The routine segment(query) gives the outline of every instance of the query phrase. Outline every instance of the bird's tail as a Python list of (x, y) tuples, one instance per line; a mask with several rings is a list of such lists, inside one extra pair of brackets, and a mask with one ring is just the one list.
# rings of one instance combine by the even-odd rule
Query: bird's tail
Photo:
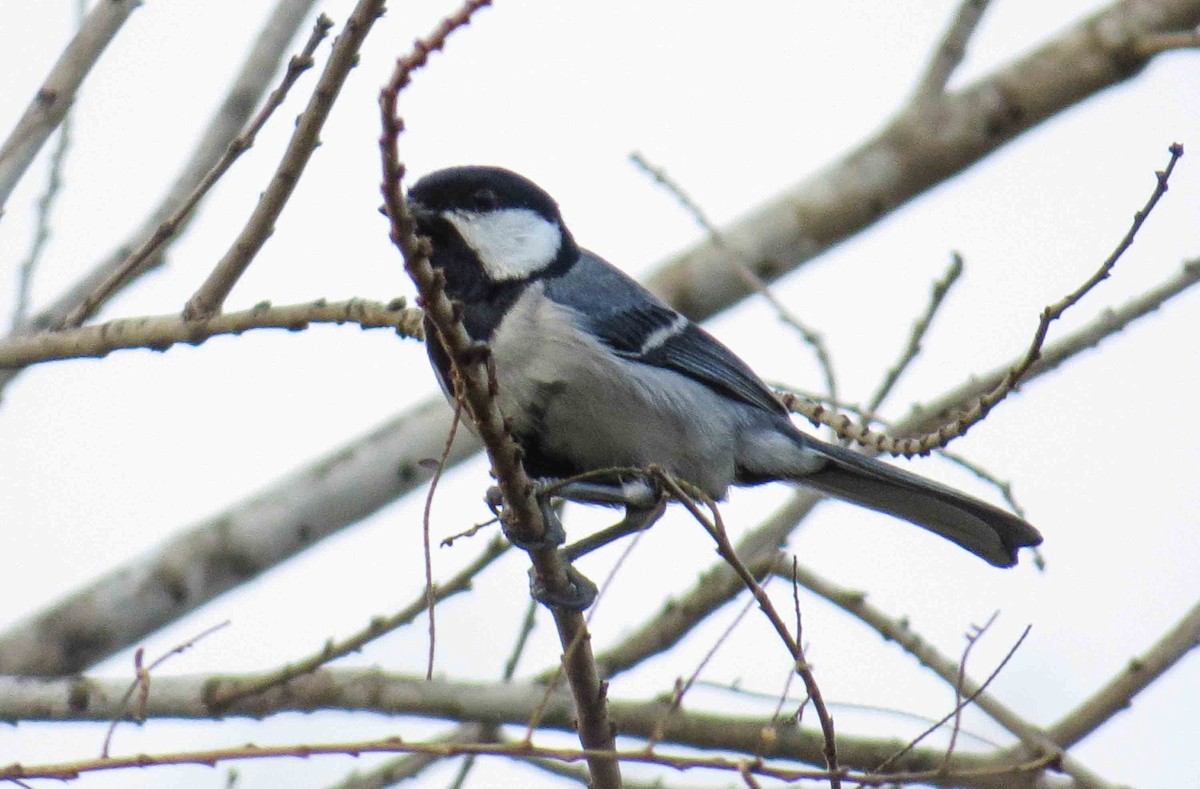
[(795, 481), (841, 499), (906, 520), (944, 537), (995, 566), (1008, 567), (1015, 565), (1019, 548), (1041, 544), (1043, 538), (1035, 528), (1014, 514), (885, 463), (838, 446), (824, 443), (804, 436), (804, 452), (819, 455), (824, 461), (814, 470), (811, 462), (806, 464), (810, 470), (794, 475)]

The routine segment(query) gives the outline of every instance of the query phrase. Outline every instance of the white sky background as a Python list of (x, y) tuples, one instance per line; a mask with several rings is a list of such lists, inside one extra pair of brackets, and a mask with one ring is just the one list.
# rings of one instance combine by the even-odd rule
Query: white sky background
[[(557, 198), (578, 240), (636, 275), (702, 237), (688, 217), (625, 159), (635, 148), (669, 171), (718, 222), (728, 221), (856, 145), (904, 102), (955, 5), (951, 2), (501, 3), (458, 33), (402, 97), (401, 154), (416, 175), (450, 164), (495, 163), (526, 173)], [(961, 652), (963, 631), (1000, 609), (1001, 619), (972, 655), (972, 674), (985, 677), (1027, 623), (1033, 632), (993, 687), (999, 698), (1033, 722), (1050, 725), (1141, 652), (1194, 603), (1200, 590), (1198, 294), (1192, 292), (1004, 404), (954, 448), (1008, 480), (1044, 537), (1048, 570), (995, 571), (948, 544), (884, 517), (829, 503), (795, 535), (791, 547), (816, 571), (862, 590), (951, 655)], [(8, 626), (121, 562), (435, 392), (420, 344), (346, 327), (295, 334), (259, 332), (159, 354), (140, 351), (39, 367), (20, 376), (0, 406), (0, 627)], [(1053, 337), (1159, 282), (1196, 254), (1200, 182), (1200, 54), (1162, 56), (1141, 76), (1055, 119), (779, 284), (777, 294), (828, 339), (845, 398), (866, 400), (956, 249), (968, 268), (892, 402), (892, 415), (1024, 350), (1042, 307), (1082, 282), (1106, 256), (1146, 198), (1174, 140), (1188, 147), (1167, 196), (1115, 273), (1051, 332)], [(149, 1), (132, 16), (83, 88), (51, 247), (35, 281), (36, 305), (47, 303), (128, 235), (158, 200), (231, 78), (271, 2)], [(372, 33), (293, 200), (227, 307), (361, 296), (383, 300), (412, 291), (378, 213), (378, 91), (398, 54), (456, 4), (397, 2)], [(420, 492), (146, 640), (151, 656), (226, 618), (232, 625), (161, 668), (160, 674), (268, 669), (411, 601), (421, 588)], [(217, 188), (166, 266), (112, 303), (103, 318), (176, 312), (231, 242), (268, 178), (316, 77), (306, 75), (252, 149)], [(1072, 753), (1112, 781), (1161, 787), (1195, 766), (1200, 665), (1193, 655)], [(806, 641), (826, 698), (942, 716), (954, 695), (901, 652), (809, 595), (802, 597)], [(439, 608), (438, 670), (453, 678), (497, 677), (527, 603), (524, 557), (512, 556), (484, 576), (474, 593)], [(679, 514), (656, 527), (625, 566), (592, 622), (597, 647), (612, 643), (715, 559), (706, 536)], [(324, 715), (221, 724), (156, 723), (117, 731), (115, 752), (164, 751), (242, 743), (329, 741), (393, 734), (422, 738), (439, 726), (367, 716)], [(11, 128), (73, 30), (73, 3), (0, 1), (0, 131)], [(952, 86), (984, 74), (1102, 3), (996, 0)], [(710, 326), (766, 378), (816, 390), (822, 380), (810, 354), (754, 299)], [(710, 664), (707, 678), (776, 693), (787, 671), (786, 657), (753, 614)], [(104, 725), (0, 727), (0, 763), (74, 759), (99, 753)], [(0, 318), (6, 323), (46, 169), (45, 154), (11, 199), (0, 227)], [(612, 695), (639, 699), (671, 690), (741, 606), (718, 614), (675, 658), (657, 659), (615, 681)], [(321, 787), (374, 760), (325, 759), (238, 766), (241, 786)], [(484, 517), (485, 466), (477, 460), (450, 473), (433, 511), (438, 537)], [(424, 621), (345, 661), (414, 674), (424, 669)], [(222, 786), (225, 773), (189, 768), (86, 776), (79, 786)], [(735, 495), (725, 515), (738, 534), (787, 495), (779, 485)], [(540, 773), (494, 760), (479, 765), (469, 786), (549, 786)], [(922, 725), (834, 708), (841, 730), (912, 736)], [(558, 660), (551, 618), (543, 611), (521, 669), (533, 672)], [(987, 486), (939, 460), (918, 460), (912, 468), (996, 501)], [(479, 549), (465, 543), (434, 555), (440, 578)], [(696, 692), (691, 708), (749, 709), (727, 694)], [(133, 661), (128, 651), (100, 665), (95, 673), (128, 676)], [(1010, 739), (978, 713), (967, 728), (999, 742)], [(341, 26), (353, 4), (347, 0), (319, 5)], [(669, 776), (671, 784), (729, 784), (728, 777)], [(443, 765), (416, 785), (444, 787), (452, 771)], [(598, 581), (613, 557), (580, 563)]]

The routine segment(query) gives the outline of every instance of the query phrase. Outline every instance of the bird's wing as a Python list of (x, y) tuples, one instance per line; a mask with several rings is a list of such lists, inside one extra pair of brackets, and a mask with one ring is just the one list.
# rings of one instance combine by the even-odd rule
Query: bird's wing
[(576, 267), (585, 271), (548, 283), (555, 301), (574, 308), (587, 329), (622, 357), (645, 364), (671, 370), (704, 384), (731, 398), (774, 413), (787, 413), (779, 400), (748, 366), (731, 351), (685, 316), (669, 307), (622, 272), (593, 254), (584, 251)]
[(679, 313), (664, 306), (650, 305), (630, 308), (606, 314), (602, 323), (593, 326), (600, 338), (620, 356), (648, 365), (669, 369), (700, 382), (732, 398), (772, 412), (785, 413), (779, 400), (744, 362), (708, 333)]

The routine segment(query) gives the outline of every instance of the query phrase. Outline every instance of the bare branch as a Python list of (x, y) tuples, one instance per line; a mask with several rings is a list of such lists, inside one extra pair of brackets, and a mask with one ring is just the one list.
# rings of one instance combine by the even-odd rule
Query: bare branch
[[(744, 586), (749, 590), (791, 656), (796, 673), (802, 678), (808, 695), (816, 709), (824, 740), (823, 755), (829, 775), (830, 789), (840, 789), (841, 781), (834, 724), (814, 675), (805, 657), (799, 640), (800, 631), (793, 637), (767, 594), (754, 575), (741, 560), (729, 539), (716, 504), (697, 490), (684, 490), (681, 484), (663, 473), (659, 478), (666, 488), (685, 506), (716, 542), (719, 555), (731, 566)], [(707, 507), (712, 514), (712, 520), (706, 518), (691, 496), (697, 496)]]
[[(689, 633), (698, 624), (735, 597), (744, 587), (738, 576), (728, 564), (721, 560), (699, 575), (694, 585), (681, 595), (664, 601), (659, 611), (634, 629), (616, 644), (598, 655), (597, 659), (602, 675), (610, 678), (670, 649)], [(786, 504), (740, 540), (735, 550), (752, 574), (760, 576), (779, 561), (777, 551), (795, 527), (822, 498), (809, 490), (800, 490), (791, 496)], [(544, 671), (538, 678), (544, 680), (547, 675)]]
[[(491, 724), (522, 725), (542, 699), (543, 687), (531, 683), (491, 684), (388, 674), (375, 669), (322, 669), (243, 701), (228, 710), (216, 712), (207, 699), (222, 694), (225, 683), (242, 684), (257, 682), (258, 674), (224, 678), (205, 675), (158, 676), (145, 708), (146, 720), (167, 719), (211, 720), (237, 716), (264, 717), (288, 712), (337, 709)], [(824, 738), (820, 732), (786, 723), (774, 724), (764, 718), (682, 710), (673, 715), (662, 734), (662, 743), (820, 765), (823, 761)], [(121, 714), (119, 702), (129, 682), (121, 678), (24, 679), (0, 676), (0, 721), (41, 720), (107, 721)], [(1005, 751), (998, 755), (956, 753), (949, 766), (950, 772), (929, 783), (946, 786), (1002, 787), (1020, 768)], [(657, 700), (610, 702), (611, 714), (624, 736), (647, 740), (660, 729), (667, 703)], [(847, 769), (871, 770), (905, 743), (892, 738), (874, 738), (840, 734), (838, 740), (840, 764)], [(541, 730), (575, 731), (575, 715), (571, 695), (557, 691), (541, 720)], [(940, 764), (945, 751), (940, 748), (918, 748), (892, 763), (893, 774), (923, 770)], [(986, 772), (998, 780), (967, 780), (961, 775)], [(823, 770), (816, 776), (829, 780)]]
[[(50, 217), (63, 185), (63, 172), (67, 153), (71, 145), (71, 125), (72, 116), (68, 108), (61, 121), (57, 144), (51, 158), (46, 187), (37, 204), (37, 216), (35, 233), (28, 253), (19, 268), (16, 301), (11, 322), (11, 331), (16, 333), (27, 319), (30, 304), (33, 282), (38, 264), (51, 236)], [(75, 11), (77, 29), (83, 27), (86, 11), (86, 0), (76, 0)]]
[(1200, 644), (1200, 604), (1196, 604), (1142, 656), (1131, 660), (1124, 669), (1115, 676), (1103, 687), (1046, 731), (1047, 736), (1066, 748), (1082, 740), (1115, 715), (1129, 708), (1134, 698)]
[(952, 262), (941, 279), (934, 282), (925, 312), (914, 322), (908, 342), (897, 361), (888, 371), (865, 408), (860, 424), (867, 425), (892, 390), (902, 374), (921, 351), (921, 343), (944, 299), (963, 272), (962, 256), (956, 252), (952, 254)]
[(423, 335), (421, 310), (407, 308), (402, 298), (387, 304), (360, 299), (332, 302), (321, 300), (305, 304), (275, 307), (265, 302), (248, 310), (191, 321), (184, 320), (176, 314), (120, 319), (101, 324), (4, 340), (0, 340), (0, 368), (15, 368), (57, 360), (103, 357), (118, 349), (144, 349), (164, 351), (177, 344), (198, 345), (215, 336), (238, 335), (251, 330), (266, 329), (303, 330), (313, 323), (356, 324), (364, 329), (390, 328), (402, 336), (420, 339)]
[(384, 0), (359, 0), (340, 34), (335, 41), (330, 56), (305, 109), (299, 118), (280, 163), (241, 232), (209, 276), (184, 307), (183, 316), (189, 319), (209, 317), (219, 311), (229, 293), (273, 231), (274, 224), (290, 197), (317, 145), (318, 136), (347, 77), (357, 61), (359, 49), (376, 20), (383, 14)]
[[(440, 400), (425, 403), (276, 482), (255, 495), (188, 528), (122, 565), (0, 634), (0, 673), (45, 676), (73, 674), (139, 641), (152, 632), (228, 590), (246, 582), (354, 522), (358, 521), (428, 481), (431, 473), (423, 462), (441, 453), (451, 420), (451, 411)], [(477, 452), (477, 444), (463, 437), (453, 447), (450, 463), (458, 463)]]
[(283, 102), (291, 88), (303, 73), (313, 66), (313, 55), (333, 24), (327, 16), (320, 14), (300, 54), (291, 58), (280, 85), (271, 93), (264, 105), (242, 134), (232, 141), (221, 158), (201, 180), (174, 213), (160, 224), (149, 238), (116, 267), (61, 323), (62, 328), (80, 326), (142, 269), (145, 263), (190, 220), (192, 212), (241, 155), (252, 147), (259, 131)]
[(1164, 53), (1176, 50), (1187, 50), (1200, 48), (1200, 30), (1189, 30), (1143, 36), (1134, 42), (1134, 49), (1140, 57), (1152, 57)]
[[(279, 0), (229, 91), (202, 134), (191, 155), (164, 198), (138, 230), (51, 305), (33, 317), (20, 331), (30, 333), (56, 326), (121, 265), (132, 252), (143, 245), (178, 208), (225, 152), (230, 142), (238, 135), (269, 86), (275, 70), (315, 0)], [(159, 266), (165, 258), (167, 241), (145, 261), (138, 272), (122, 281), (127, 285), (133, 278)], [(19, 369), (0, 369), (0, 391), (20, 373)], [(182, 225), (176, 228), (176, 237), (194, 214), (185, 215)]]
[[(391, 239), (403, 255), (406, 270), (417, 287), (428, 324), (435, 330), (449, 358), (469, 414), (484, 445), (505, 504), (502, 520), (507, 535), (527, 548), (537, 580), (550, 594), (566, 599), (575, 590), (566, 561), (555, 545), (546, 540), (547, 527), (533, 494), (533, 486), (521, 464), (521, 451), (509, 434), (506, 422), (495, 401), (495, 386), (483, 356), (463, 326), (460, 315), (444, 292), (444, 277), (430, 266), (428, 240), (416, 238), (416, 224), (402, 196), (401, 183), (405, 170), (398, 156), (397, 141), (403, 124), (397, 113), (397, 98), (415, 71), (425, 64), (430, 53), (442, 48), (449, 34), (469, 23), (473, 13), (491, 0), (468, 0), (427, 38), (416, 41), (412, 52), (398, 60), (392, 75), (380, 94), (382, 125), (381, 147), (385, 206), (391, 225)], [(612, 751), (616, 742), (607, 712), (606, 689), (599, 678), (582, 612), (561, 607), (551, 607), (564, 651), (562, 662), (575, 700), (580, 741), (589, 750)], [(594, 754), (587, 759), (594, 789), (619, 789), (622, 780), (617, 760)]]
[(1027, 626), (1017, 640), (1002, 659), (975, 692), (965, 698), (962, 695), (961, 683), (965, 675), (966, 660), (973, 645), (986, 629), (995, 619), (997, 614), (993, 614), (986, 625), (972, 636), (968, 636), (968, 644), (960, 661), (959, 676), (960, 683), (956, 688), (956, 703), (953, 709), (940, 720), (936, 722), (915, 738), (903, 749), (875, 769), (880, 770), (895, 758), (900, 758), (928, 736), (951, 720), (954, 721), (950, 742), (946, 749), (944, 764), (948, 764), (953, 756), (956, 744), (961, 728), (961, 712), (982, 694), (1013, 657), (1031, 630), (1031, 626)]
[(477, 558), (442, 585), (434, 585), (417, 600), (392, 615), (373, 619), (367, 628), (339, 642), (330, 641), (318, 652), (300, 661), (286, 665), (277, 671), (245, 684), (227, 684), (220, 693), (209, 697), (208, 704), (217, 710), (227, 708), (248, 697), (288, 683), (296, 678), (315, 671), (327, 663), (360, 650), (370, 642), (411, 622), (423, 612), (431, 612), (435, 604), (470, 589), (473, 579), (504, 553), (510, 547), (506, 542), (494, 538)]
[(889, 616), (869, 603), (864, 593), (841, 588), (801, 566), (793, 575), (800, 585), (849, 613), (875, 630), (886, 640), (894, 642), (949, 684), (972, 699), (973, 703), (1019, 739), (1034, 752), (1053, 757), (1062, 771), (1072, 776), (1080, 786), (1101, 789), (1111, 786), (1071, 756), (1045, 733), (984, 692), (983, 686), (964, 676), (960, 680), (960, 668), (957, 662), (941, 654), (927, 641), (908, 628), (907, 623)]
[(134, 656), (135, 670), (135, 678), (121, 700), (118, 713), (112, 721), (107, 731), (101, 750), (101, 756), (105, 758), (109, 757), (111, 742), (117, 727), (127, 711), (127, 706), (135, 691), (140, 691), (137, 707), (134, 712), (134, 720), (139, 723), (144, 722), (150, 690), (151, 672), (172, 657), (192, 648), (198, 641), (217, 631), (226, 627), (231, 623), (228, 619), (209, 628), (177, 645), (156, 659), (148, 666), (143, 665), (144, 652), (142, 648), (137, 649)]
[[(1165, 169), (1157, 172), (1155, 188), (1143, 208), (1135, 213), (1133, 223), (1119, 243), (1092, 276), (1072, 292), (1044, 309), (1028, 350), (993, 389), (980, 396), (977, 401), (928, 433), (920, 436), (892, 437), (867, 429), (866, 422), (855, 427), (848, 418), (839, 415), (831, 418), (837, 425), (830, 424), (825, 415), (814, 421), (831, 426), (839, 436), (852, 440), (875, 452), (907, 457), (925, 455), (966, 434), (972, 427), (985, 419), (989, 412), (1015, 390), (1042, 356), (1044, 343), (1051, 323), (1059, 318), (1108, 276), (1119, 259), (1130, 247), (1143, 224), (1167, 190), (1170, 176), (1183, 153), (1183, 147), (1177, 143), (1169, 146), (1170, 159)], [(796, 398), (784, 398), (789, 407), (798, 404)]]
[(433, 577), (433, 566), (431, 540), (432, 525), (431, 521), (432, 503), (447, 462), (461, 423), (462, 411), (462, 400), (456, 399), (452, 424), (446, 439), (443, 451), (438, 460), (426, 494), (422, 517), (422, 536), (426, 589), (426, 608), (428, 615), (428, 624), (429, 642), (427, 660), (427, 679), (433, 679), (436, 643), (436, 625), (435, 608), (436, 598)]
[[(740, 775), (765, 776), (788, 782), (828, 779), (829, 772), (767, 763), (761, 759), (730, 758), (722, 756), (692, 756), (648, 751), (644, 749), (622, 751), (536, 747), (526, 743), (500, 744), (407, 742), (397, 736), (363, 741), (260, 746), (254, 744), (209, 750), (137, 755), (38, 765), (13, 764), (0, 767), (0, 782), (44, 777), (67, 781), (88, 773), (133, 768), (189, 764), (209, 766), (228, 761), (274, 759), (285, 757), (310, 758), (325, 755), (350, 755), (404, 753), (454, 756), (471, 754), (512, 758), (543, 758), (569, 762), (604, 758), (614, 762), (657, 765), (680, 771), (692, 769), (720, 770)], [(989, 766), (952, 773), (924, 770), (883, 774), (850, 771), (846, 777), (869, 785), (891, 785), (913, 783), (933, 783), (952, 786), (997, 786), (1018, 776), (1032, 777), (1046, 768), (1050, 762), (1042, 759), (1019, 765)]]
[[(1133, 46), (1138, 39), (1161, 33), (1190, 30), (1200, 23), (1200, 0), (1122, 0), (1083, 20), (1018, 59), (931, 105), (905, 107), (877, 134), (840, 159), (722, 229), (722, 236), (749, 261), (763, 262), (755, 273), (768, 283), (793, 270), (936, 185), (957, 174), (1022, 133), (1105, 88), (1136, 76), (1147, 61)], [(709, 239), (673, 257), (647, 282), (651, 289), (693, 319), (704, 319), (753, 292), (729, 264), (729, 251)]]
[[(387, 789), (418, 775), (431, 765), (444, 759), (447, 756), (433, 752), (413, 753), (393, 759), (362, 773), (355, 771), (342, 780), (326, 789)], [(480, 741), (484, 726), (480, 724), (466, 724), (456, 727), (450, 734), (433, 741), (441, 743), (471, 743)]]
[(129, 16), (141, 4), (136, 0), (110, 0), (95, 5), (44, 81), (15, 127), (0, 147), (0, 217), (11, 193), (53, 131), (62, 121), (74, 100), (77, 90)]
[(711, 242), (723, 248), (728, 254), (729, 264), (748, 285), (771, 305), (780, 321), (791, 327), (812, 350), (825, 378), (827, 392), (830, 398), (837, 399), (836, 377), (833, 369), (832, 360), (824, 341), (820, 334), (800, 321), (798, 317), (781, 302), (747, 262), (748, 257), (728, 244), (719, 229), (715, 226), (696, 202), (663, 169), (655, 167), (636, 151), (630, 154), (630, 160), (637, 168), (663, 187), (708, 235)]
[(938, 45), (924, 74), (919, 81), (912, 100), (914, 104), (924, 102), (939, 100), (943, 95), (950, 78), (965, 56), (968, 44), (991, 0), (961, 0), (955, 16)]

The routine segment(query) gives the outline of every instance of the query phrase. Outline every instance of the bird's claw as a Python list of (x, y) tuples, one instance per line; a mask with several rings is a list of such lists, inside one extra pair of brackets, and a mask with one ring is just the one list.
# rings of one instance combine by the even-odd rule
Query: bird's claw
[(538, 576), (534, 568), (530, 567), (530, 594), (536, 601), (548, 607), (577, 611), (584, 611), (592, 605), (598, 595), (598, 586), (568, 563), (564, 565), (569, 586), (567, 591), (553, 592), (548, 589)]

